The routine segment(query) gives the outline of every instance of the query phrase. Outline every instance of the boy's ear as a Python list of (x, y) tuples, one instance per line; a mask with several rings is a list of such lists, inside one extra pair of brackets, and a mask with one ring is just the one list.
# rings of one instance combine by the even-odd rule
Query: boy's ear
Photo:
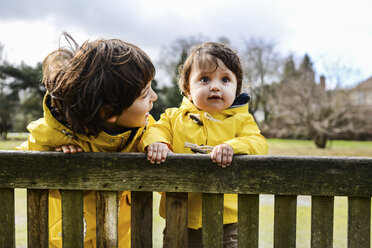
[[(115, 123), (118, 117), (118, 116), (113, 115), (113, 116), (110, 117), (107, 121), (107, 122), (111, 123)], [(102, 107), (100, 110), (101, 119), (102, 118), (106, 117), (105, 116), (105, 112), (106, 110)]]
[(115, 123), (118, 117), (117, 116), (113, 116), (111, 117), (106, 121), (110, 123)]

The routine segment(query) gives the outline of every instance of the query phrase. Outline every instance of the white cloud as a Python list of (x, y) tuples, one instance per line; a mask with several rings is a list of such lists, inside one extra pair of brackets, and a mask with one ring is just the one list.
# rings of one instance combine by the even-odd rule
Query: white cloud
[(0, 43), (5, 44), (5, 52), (9, 61), (18, 63), (22, 60), (30, 65), (42, 60), (47, 54), (58, 47), (58, 39), (62, 31), (68, 31), (80, 43), (87, 39), (94, 39), (100, 37), (116, 37), (136, 44), (145, 50), (156, 61), (159, 57), (159, 51), (163, 45), (168, 45), (177, 38), (201, 35), (214, 39), (221, 36), (227, 37), (237, 46), (241, 45), (243, 39), (258, 37), (276, 41), (280, 50), (286, 55), (291, 52), (300, 56), (307, 52), (315, 62), (325, 59), (331, 61), (340, 60), (361, 71), (358, 81), (372, 75), (372, 64), (370, 60), (372, 53), (372, 23), (369, 18), (372, 7), (372, 0), (358, 0), (352, 1), (340, 0), (323, 1), (319, 0), (307, 1), (284, 0), (280, 1), (270, 0), (255, 1), (245, 0), (226, 1), (220, 0), (203, 0), (177, 1), (159, 0), (155, 1), (139, 0), (108, 0), (104, 1), (92, 0), (72, 1), (14, 0), (0, 2)]

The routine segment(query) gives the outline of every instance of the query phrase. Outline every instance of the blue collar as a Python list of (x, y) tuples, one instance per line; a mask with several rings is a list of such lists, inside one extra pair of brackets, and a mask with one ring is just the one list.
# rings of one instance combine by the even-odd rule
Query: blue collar
[(231, 109), (240, 107), (244, 105), (248, 104), (249, 100), (250, 100), (250, 96), (246, 93), (242, 93), (236, 97), (233, 103), (228, 109)]

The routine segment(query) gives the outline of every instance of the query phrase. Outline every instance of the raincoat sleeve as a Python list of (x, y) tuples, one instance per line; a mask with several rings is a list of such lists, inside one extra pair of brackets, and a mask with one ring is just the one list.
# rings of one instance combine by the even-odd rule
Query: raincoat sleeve
[(54, 151), (54, 148), (58, 146), (58, 141), (62, 139), (64, 135), (61, 135), (51, 128), (44, 124), (43, 119), (30, 123), (27, 127), (30, 133), (28, 137), (28, 140), (24, 142), (19, 146), (14, 149), (19, 150), (23, 150), (44, 151)]
[(141, 152), (145, 151), (146, 147), (151, 144), (156, 142), (160, 142), (165, 143), (170, 147), (172, 147), (173, 134), (172, 127), (172, 118), (176, 109), (168, 109), (161, 115), (160, 120), (149, 126), (147, 130), (144, 133), (141, 139), (138, 147), (140, 152)]
[(251, 114), (250, 113), (246, 119), (242, 123), (240, 127), (236, 130), (236, 137), (223, 143), (230, 145), (233, 149), (235, 154), (263, 155), (268, 155), (268, 145), (265, 138), (260, 134), (260, 131)]

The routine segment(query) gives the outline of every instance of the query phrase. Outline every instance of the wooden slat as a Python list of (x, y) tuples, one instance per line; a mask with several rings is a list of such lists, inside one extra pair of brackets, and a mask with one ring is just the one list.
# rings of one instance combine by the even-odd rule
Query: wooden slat
[(274, 220), (274, 248), (290, 248), (296, 246), (296, 226), (297, 196), (279, 196), (275, 195)]
[(247, 195), (239, 194), (238, 197), (238, 247), (245, 247), (258, 248), (259, 221), (259, 195)]
[(371, 204), (371, 197), (349, 197), (348, 200), (348, 248), (370, 247), (370, 226)]
[(166, 195), (166, 225), (164, 235), (164, 239), (163, 247), (166, 248), (178, 247), (181, 248), (188, 248), (188, 228), (187, 224), (188, 218), (188, 193), (177, 193), (167, 192)]
[(223, 207), (224, 199), (223, 194), (218, 194), (202, 193), (202, 231), (203, 247), (223, 247)]
[(140, 192), (132, 191), (131, 194), (131, 248), (143, 248), (152, 247), (152, 209), (153, 199), (152, 192)]
[(330, 197), (312, 196), (311, 215), (311, 248), (326, 248), (333, 247), (333, 227), (334, 205), (334, 197)]
[(42, 247), (48, 248), (48, 235), (49, 231), (48, 224), (48, 190), (40, 189), (42, 190), (34, 189), (27, 189), (27, 231), (28, 229), (27, 238), (28, 247), (37, 247), (44, 248)]
[(83, 153), (66, 156), (62, 153), (46, 152), (0, 151), (1, 166), (0, 175), (0, 187), (9, 188), (59, 189), (110, 190), (126, 189), (132, 191), (150, 191), (175, 192), (229, 193), (246, 194), (305, 195), (336, 196), (345, 196), (368, 197), (372, 196), (372, 158), (324, 157), (272, 156), (262, 156), (242, 155), (236, 156), (228, 170), (223, 170), (212, 162), (209, 155), (179, 154), (170, 154), (163, 166), (150, 166), (144, 154), (122, 153)]
[(96, 243), (98, 248), (114, 247), (118, 247), (118, 191), (96, 191), (96, 227), (97, 241)]
[(75, 190), (61, 190), (62, 204), (62, 247), (65, 248), (75, 247), (78, 248), (82, 248), (84, 244), (84, 232), (83, 209), (83, 191)]
[(8, 189), (0, 188), (0, 202), (1, 200), (0, 207), (0, 247), (4, 247), (15, 248), (15, 226), (14, 193), (14, 189)]

